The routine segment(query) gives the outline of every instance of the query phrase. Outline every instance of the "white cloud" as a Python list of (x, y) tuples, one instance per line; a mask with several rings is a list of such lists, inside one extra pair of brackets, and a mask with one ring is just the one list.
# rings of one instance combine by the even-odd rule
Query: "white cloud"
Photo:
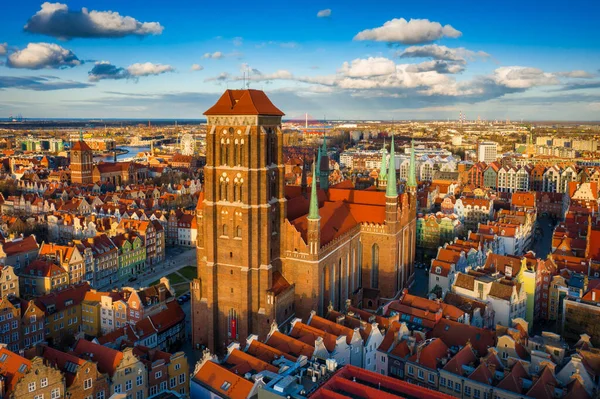
[(392, 60), (382, 57), (370, 57), (366, 59), (356, 59), (349, 63), (345, 61), (341, 68), (340, 72), (349, 77), (368, 77), (373, 76), (388, 75), (395, 72), (396, 68), (396, 64)]
[(226, 72), (223, 72), (221, 73), (215, 77), (210, 77), (205, 79), (204, 82), (209, 82), (214, 81), (219, 82), (223, 82), (231, 79), (231, 75), (230, 74)]
[(408, 21), (404, 18), (388, 20), (383, 26), (371, 29), (363, 30), (356, 35), (353, 39), (361, 41), (365, 40), (392, 43), (413, 44), (428, 43), (439, 39), (443, 37), (458, 38), (463, 34), (450, 25), (442, 26), (439, 22), (435, 22), (424, 19), (412, 19)]
[(7, 66), (14, 68), (37, 69), (59, 69), (77, 66), (83, 64), (72, 51), (66, 49), (56, 44), (46, 43), (29, 43), (26, 48), (12, 53), (8, 57)]
[(169, 65), (159, 64), (155, 64), (148, 62), (144, 63), (139, 63), (133, 64), (126, 68), (131, 77), (139, 77), (155, 75), (159, 75), (168, 72), (173, 72), (174, 68)]
[(326, 18), (331, 16), (332, 12), (332, 10), (330, 9), (324, 9), (319, 11), (318, 10), (317, 17), (320, 18)]
[(8, 46), (6, 42), (4, 43), (0, 43), (0, 56), (3, 56), (7, 54), (7, 48)]
[(463, 72), (465, 68), (462, 63), (453, 62), (449, 62), (441, 60), (430, 60), (432, 61), (427, 61), (417, 64), (410, 64), (406, 71), (415, 72), (420, 72), (435, 71), (439, 73), (446, 74), (455, 74)]
[(204, 67), (198, 64), (192, 64), (191, 69), (193, 71), (200, 71), (204, 69)]
[(417, 46), (411, 46), (400, 52), (398, 54), (400, 58), (431, 58), (437, 60), (453, 61), (465, 64), (467, 60), (472, 60), (476, 58), (486, 58), (490, 56), (488, 53), (481, 51), (473, 51), (462, 47), (456, 48), (450, 48), (442, 45), (430, 44), (431, 45)]
[(243, 45), (243, 38), (241, 37), (235, 37), (232, 42), (234, 46), (238, 47)]
[(131, 79), (136, 80), (141, 77), (154, 76), (169, 72), (173, 72), (174, 68), (169, 65), (157, 64), (149, 63), (151, 62), (133, 64), (126, 68), (118, 67), (107, 61), (98, 61), (95, 65), (88, 73), (88, 81), (97, 82), (101, 80), (112, 80)]
[(492, 78), (498, 84), (508, 88), (519, 89), (525, 89), (538, 86), (555, 85), (560, 83), (556, 77), (556, 76), (550, 73), (546, 73), (540, 69), (531, 67), (515, 66), (498, 67), (494, 72)]
[(205, 53), (203, 56), (203, 58), (210, 59), (220, 59), (224, 58), (224, 54), (222, 52), (218, 51), (211, 53)]
[(556, 73), (557, 76), (571, 78), (579, 78), (586, 79), (593, 78), (596, 76), (595, 75), (586, 71), (582, 70), (576, 70), (572, 71), (560, 72)]
[(121, 16), (118, 12), (89, 10), (85, 7), (77, 11), (68, 9), (67, 4), (45, 2), (37, 13), (30, 18), (24, 28), (28, 32), (46, 35), (66, 40), (73, 38), (116, 38), (131, 35), (144, 36), (161, 34), (164, 28), (157, 22), (141, 22), (129, 16)]

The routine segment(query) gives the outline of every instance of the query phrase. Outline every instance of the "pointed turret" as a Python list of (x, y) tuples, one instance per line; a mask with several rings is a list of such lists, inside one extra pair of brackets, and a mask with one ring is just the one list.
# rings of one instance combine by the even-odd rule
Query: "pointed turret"
[(397, 197), (398, 193), (397, 192), (396, 169), (395, 164), (395, 156), (394, 139), (394, 135), (392, 134), (389, 163), (387, 178), (386, 197)]
[(303, 164), (301, 178), (301, 191), (302, 195), (306, 198), (307, 192), (307, 165), (306, 160), (303, 160)]
[(417, 186), (416, 171), (415, 157), (414, 146), (414, 140), (412, 140), (411, 145), (410, 161), (407, 181), (407, 185), (408, 189), (412, 192), (416, 191)]
[(319, 170), (319, 180), (320, 188), (327, 191), (329, 184), (329, 158), (327, 153), (326, 138), (324, 135), (323, 144), (319, 152), (320, 158), (318, 166)]
[(81, 128), (79, 130), (79, 141), (83, 141), (83, 132)]
[(387, 179), (387, 152), (385, 146), (385, 140), (384, 143), (382, 150), (382, 156), (379, 175), (378, 178), (378, 186), (380, 187), (384, 187)]
[(390, 153), (390, 157), (387, 176), (386, 199), (386, 224), (390, 230), (390, 232), (395, 232), (397, 227), (398, 215), (398, 199), (396, 175), (395, 160), (394, 136), (392, 135)]
[(313, 176), (311, 186), (311, 190), (309, 212), (307, 217), (308, 221), (307, 243), (309, 247), (309, 253), (314, 256), (317, 256), (320, 248), (320, 220), (318, 199), (317, 192), (317, 188), (316, 175), (317, 171), (316, 167), (316, 163), (313, 163), (313, 170), (312, 168)]
[(316, 166), (313, 162), (313, 177), (311, 185), (311, 189), (310, 202), (308, 217), (309, 220), (320, 220), (317, 192), (316, 181)]

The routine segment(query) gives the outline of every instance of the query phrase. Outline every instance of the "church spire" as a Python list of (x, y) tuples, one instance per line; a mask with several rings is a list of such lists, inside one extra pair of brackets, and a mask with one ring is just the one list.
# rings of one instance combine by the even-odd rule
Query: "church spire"
[(384, 140), (384, 144), (382, 150), (382, 158), (381, 163), (379, 176), (379, 180), (382, 181), (386, 179), (387, 177), (387, 157), (386, 159), (387, 152), (385, 146), (385, 138)]
[(394, 136), (392, 132), (392, 136), (390, 152), (390, 157), (387, 178), (386, 197), (397, 197), (398, 193), (397, 192), (397, 185), (396, 176), (395, 159)]
[(310, 220), (320, 220), (317, 192), (316, 179), (316, 163), (313, 162), (313, 172), (312, 170), (313, 175), (312, 179), (311, 188), (310, 203), (308, 217), (306, 217)]
[(83, 141), (83, 132), (81, 128), (79, 130), (79, 141)]
[(414, 140), (412, 140), (411, 143), (411, 147), (410, 160), (408, 176), (407, 181), (407, 186), (411, 188), (417, 188), (416, 173), (415, 157), (414, 146)]

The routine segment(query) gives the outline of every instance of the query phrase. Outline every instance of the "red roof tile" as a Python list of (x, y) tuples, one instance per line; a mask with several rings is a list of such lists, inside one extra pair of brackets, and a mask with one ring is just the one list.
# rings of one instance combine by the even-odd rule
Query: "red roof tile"
[(73, 350), (78, 356), (82, 356), (98, 363), (99, 372), (107, 373), (112, 377), (123, 358), (123, 353), (119, 351), (82, 339), (79, 339), (75, 345)]
[(216, 104), (203, 113), (206, 115), (265, 115), (282, 116), (285, 114), (274, 105), (263, 91), (251, 89), (241, 90), (234, 90), (228, 89), (219, 99)]

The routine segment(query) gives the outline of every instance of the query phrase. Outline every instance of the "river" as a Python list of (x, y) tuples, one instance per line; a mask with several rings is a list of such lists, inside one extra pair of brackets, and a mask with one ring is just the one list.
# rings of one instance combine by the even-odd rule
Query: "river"
[[(122, 146), (117, 148), (128, 151), (127, 153), (117, 154), (117, 161), (121, 161), (128, 158), (135, 157), (138, 153), (143, 152), (150, 152), (150, 146), (135, 147), (127, 146)], [(103, 155), (98, 155), (94, 156), (94, 161), (99, 162), (101, 161), (106, 162), (113, 162), (114, 158), (112, 154), (107, 154)]]

